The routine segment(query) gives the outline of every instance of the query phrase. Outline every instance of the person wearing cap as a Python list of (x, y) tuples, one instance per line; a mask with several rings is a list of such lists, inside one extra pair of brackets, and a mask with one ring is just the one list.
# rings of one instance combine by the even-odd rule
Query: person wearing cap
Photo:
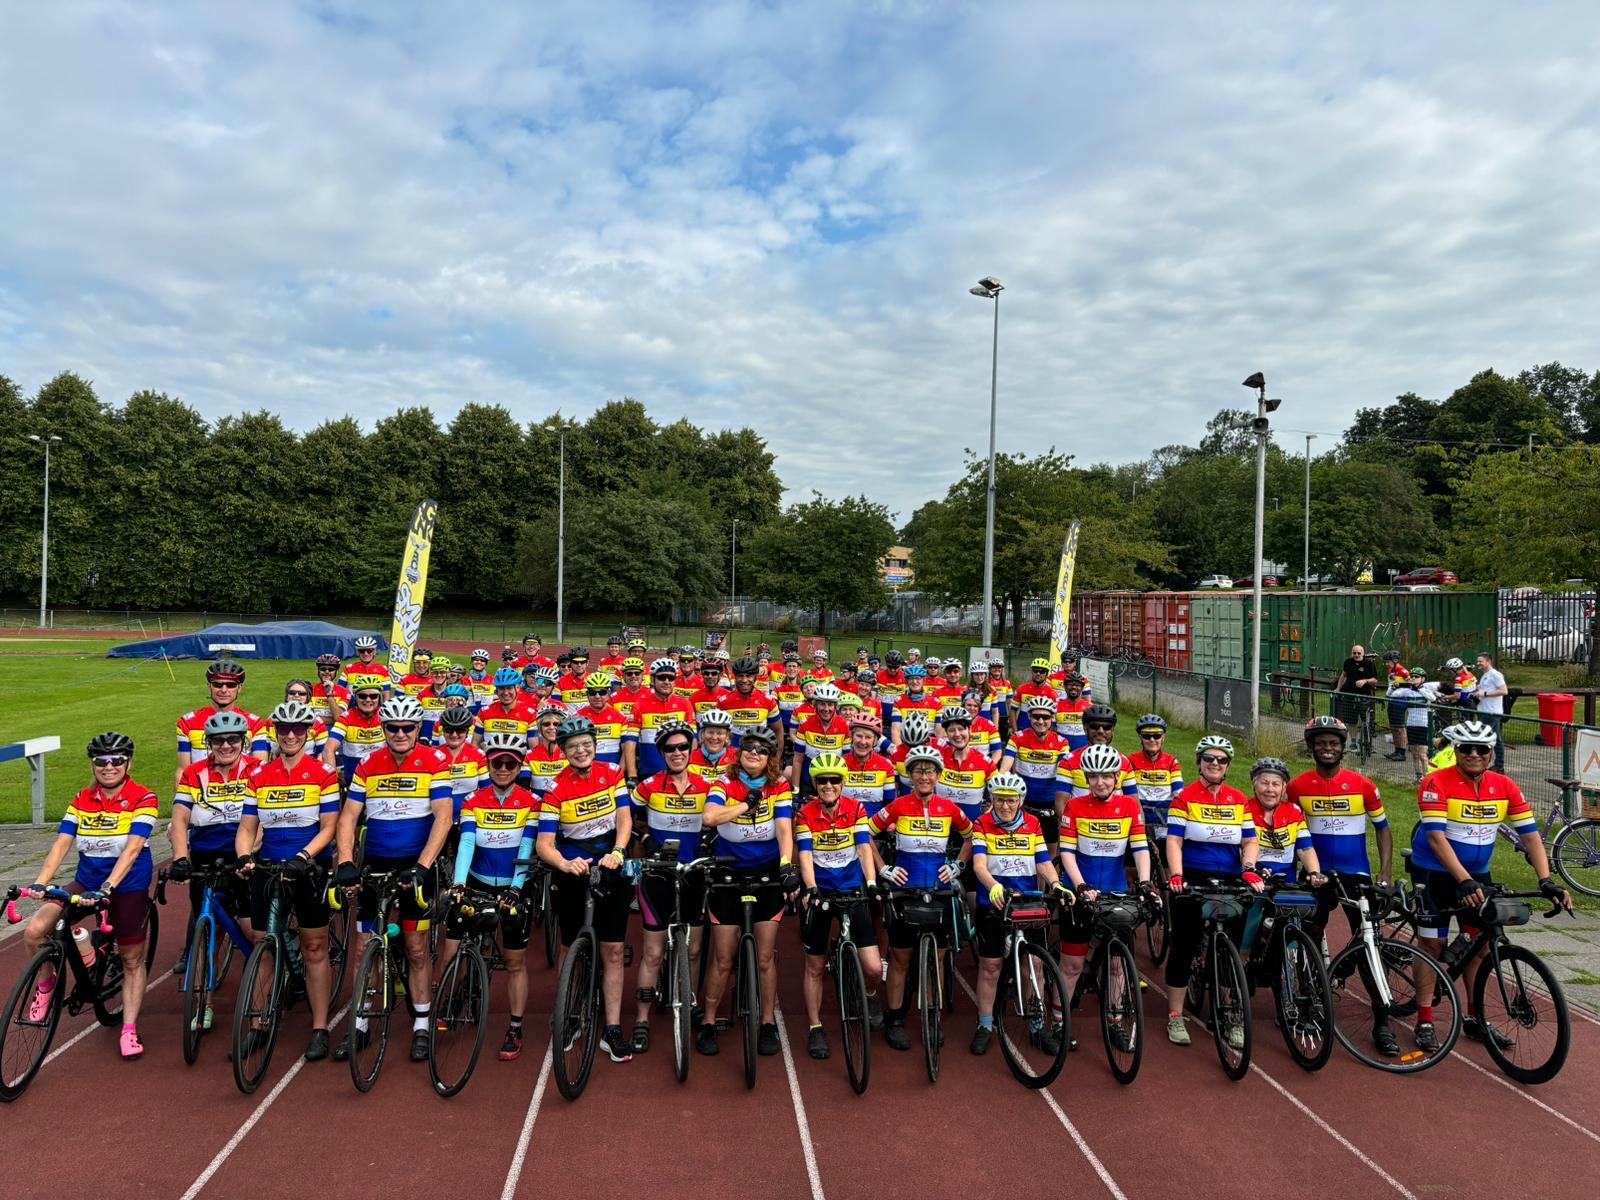
[(631, 651), (624, 660), (620, 673), (620, 686), (613, 691), (612, 703), (632, 722), (636, 704), (649, 690), (646, 678), (646, 665), (642, 657), (636, 656)]
[(622, 752), (624, 773), (631, 787), (640, 779), (655, 775), (666, 769), (666, 764), (655, 744), (657, 731), (671, 721), (680, 720), (694, 726), (696, 722), (694, 711), (687, 698), (677, 695), (678, 667), (673, 659), (664, 656), (655, 660), (650, 667), (651, 688), (635, 702), (632, 717), (623, 736)]
[(586, 647), (574, 646), (567, 653), (567, 671), (556, 680), (555, 689), (557, 697), (570, 708), (577, 709), (587, 702), (587, 685), (589, 653)]

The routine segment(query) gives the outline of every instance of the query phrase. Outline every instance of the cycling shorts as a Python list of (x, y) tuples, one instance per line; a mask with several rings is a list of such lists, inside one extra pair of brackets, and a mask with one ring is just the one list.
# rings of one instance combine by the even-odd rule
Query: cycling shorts
[[(308, 873), (300, 878), (286, 881), (291, 910), (301, 930), (324, 929), (329, 924), (330, 910), (326, 897), (327, 874), (319, 867), (313, 866)], [(273, 890), (274, 878), (263, 871), (255, 871), (248, 878), (250, 920), (258, 932), (267, 929), (269, 917), (269, 906)]]
[[(111, 896), (107, 916), (112, 926), (114, 939), (120, 947), (142, 944), (146, 939), (148, 931), (149, 897), (144, 891), (115, 891)], [(86, 894), (90, 889), (74, 881), (65, 885), (65, 890), (75, 895)], [(89, 919), (89, 913), (74, 920), (75, 925)]]
[[(864, 899), (845, 904), (835, 901), (825, 909), (819, 902), (813, 901), (802, 912), (800, 926), (801, 941), (806, 955), (821, 956), (827, 954), (833, 926), (847, 910), (851, 923), (851, 938), (857, 947), (876, 946), (877, 931), (871, 905)], [(870, 987), (877, 981), (869, 981)]]

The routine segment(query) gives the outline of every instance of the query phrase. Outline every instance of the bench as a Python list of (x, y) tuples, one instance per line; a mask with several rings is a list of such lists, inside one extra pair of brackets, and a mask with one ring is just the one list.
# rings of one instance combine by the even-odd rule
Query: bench
[(45, 736), (7, 745), (0, 746), (0, 763), (25, 759), (29, 766), (31, 778), (31, 817), (33, 825), (43, 825), (45, 809), (44, 756), (60, 749), (60, 739), (56, 736)]

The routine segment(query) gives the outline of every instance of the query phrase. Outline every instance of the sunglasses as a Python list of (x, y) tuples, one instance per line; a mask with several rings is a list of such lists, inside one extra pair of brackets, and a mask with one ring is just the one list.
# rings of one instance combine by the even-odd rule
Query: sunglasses
[(275, 728), (279, 736), (290, 735), (303, 737), (307, 735), (311, 725), (302, 723), (280, 724)]
[(744, 745), (740, 747), (742, 753), (747, 753), (769, 758), (772, 750), (763, 744), (754, 744), (752, 745)]
[(332, 666), (321, 666), (317, 668), (318, 674), (334, 673), (339, 668)]
[(241, 686), (239, 682), (230, 680), (215, 680), (209, 685), (214, 689), (231, 689), (236, 690)]
[(1141, 740), (1160, 740), (1166, 735), (1160, 731), (1154, 732), (1141, 732), (1139, 736)]
[(417, 723), (390, 723), (383, 726), (386, 733), (403, 734), (409, 734), (415, 732), (418, 728)]
[(520, 769), (522, 762), (518, 758), (508, 755), (502, 755), (490, 759), (488, 764), (491, 770), (515, 770)]
[(297, 690), (291, 690), (286, 693), (286, 698), (293, 698), (304, 699), (309, 698), (310, 693), (308, 691), (296, 689)]
[(355, 698), (358, 702), (363, 701), (375, 701), (381, 699), (382, 692), (363, 692), (355, 694)]
[(815, 777), (814, 775), (813, 780), (814, 785), (819, 788), (825, 786), (837, 788), (842, 788), (843, 784), (843, 780), (838, 777)]
[(1095, 731), (1112, 731), (1116, 728), (1113, 724), (1098, 723), (1085, 723), (1085, 729)]
[(662, 746), (662, 754), (667, 755), (685, 753), (690, 753), (692, 748), (691, 744), (673, 744), (672, 746)]
[(1465, 744), (1456, 746), (1456, 755), (1483, 756), (1493, 755), (1493, 747), (1487, 745)]
[(208, 745), (213, 747), (236, 746), (242, 746), (244, 739), (240, 734), (223, 734), (208, 738)]
[(96, 756), (91, 759), (92, 765), (96, 768), (112, 768), (125, 766), (129, 761), (128, 757), (117, 755), (109, 755), (105, 756)]
[(1232, 760), (1224, 756), (1212, 755), (1202, 755), (1199, 759), (1199, 763), (1207, 765), (1228, 765)]
[(376, 648), (362, 648), (358, 650), (358, 654), (367, 655), (376, 653)]
[(609, 688), (591, 689), (587, 690), (587, 696), (592, 699), (597, 698), (607, 697), (611, 694)]

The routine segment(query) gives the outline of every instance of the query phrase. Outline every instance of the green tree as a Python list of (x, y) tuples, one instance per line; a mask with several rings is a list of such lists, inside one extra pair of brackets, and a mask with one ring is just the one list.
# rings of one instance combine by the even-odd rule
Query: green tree
[(512, 575), (501, 555), (484, 549), (514, 546), (525, 517), (524, 466), (526, 443), (522, 428), (505, 408), (471, 403), (459, 411), (442, 440), (438, 478), (439, 515), (435, 535), (436, 548), (430, 567), (430, 595), (448, 594), (493, 602), (504, 601), (512, 592)]
[(1568, 437), (1593, 443), (1600, 442), (1600, 370), (1589, 375), (1579, 369), (1566, 367), (1557, 361), (1532, 367), (1519, 373), (1516, 380), (1527, 392), (1545, 403)]
[[(1436, 535), (1431, 508), (1417, 478), (1397, 463), (1349, 460), (1332, 453), (1313, 465), (1310, 550), (1311, 570), (1317, 574), (1353, 582), (1368, 563), (1374, 566), (1375, 578), (1385, 578), (1384, 567), (1410, 568), (1436, 548)], [(1303, 493), (1298, 492), (1287, 502), (1266, 514), (1265, 543), (1268, 558), (1299, 565), (1305, 549)]]
[[(292, 607), (308, 612), (325, 612), (345, 607), (364, 607), (373, 603), (362, 589), (362, 577), (374, 555), (368, 525), (367, 492), (380, 468), (367, 451), (367, 438), (354, 418), (344, 417), (322, 423), (303, 437), (301, 444), (303, 466), (297, 484), (299, 491), (293, 521), (299, 548), (294, 558), (298, 597)], [(393, 552), (397, 567), (400, 543), (396, 543)]]
[(894, 541), (895, 531), (885, 508), (861, 496), (830, 500), (817, 495), (813, 500), (793, 505), (755, 532), (741, 558), (747, 589), (756, 596), (816, 610), (819, 632), (826, 632), (830, 611), (874, 613), (883, 610), (889, 599), (879, 573), (879, 562)]

